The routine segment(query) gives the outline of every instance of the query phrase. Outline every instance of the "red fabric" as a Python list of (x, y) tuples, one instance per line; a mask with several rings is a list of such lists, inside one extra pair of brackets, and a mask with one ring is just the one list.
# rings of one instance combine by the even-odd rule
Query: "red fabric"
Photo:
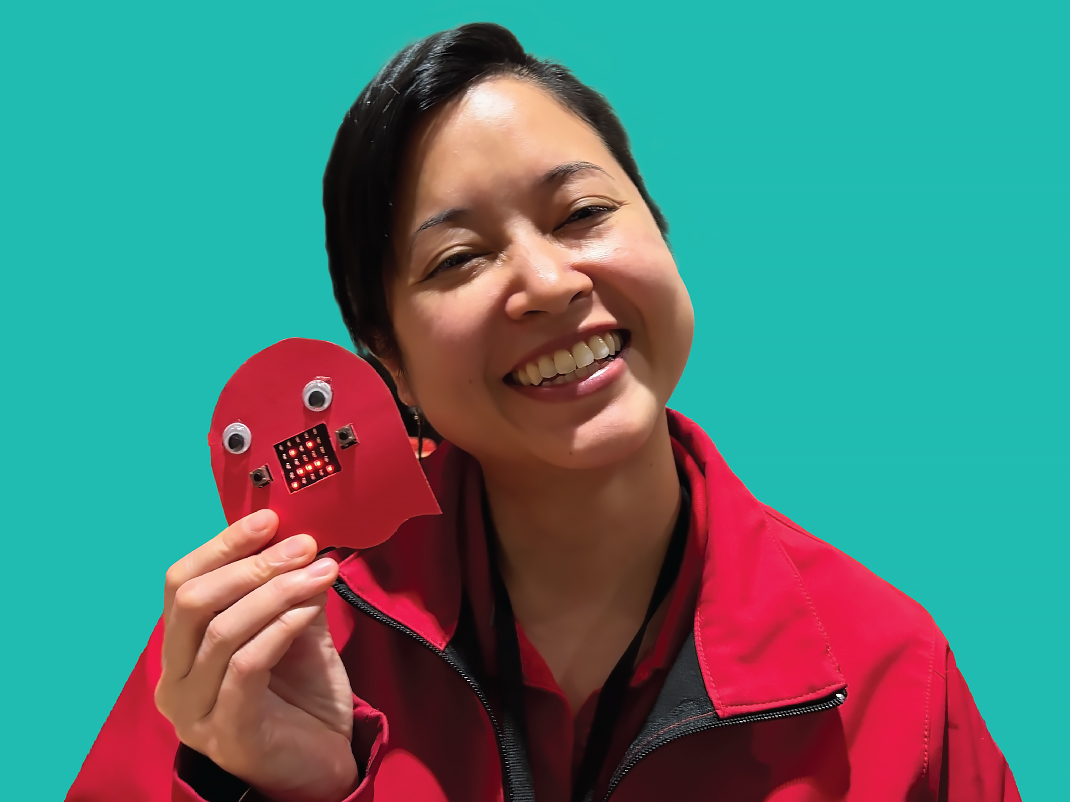
[[(651, 752), (628, 772), (612, 795), (614, 802), (660, 799), (793, 800), (1020, 800), (1011, 772), (984, 725), (942, 634), (924, 609), (852, 560), (752, 497), (695, 423), (669, 411), (677, 458), (690, 478), (693, 519), (685, 562), (656, 644), (640, 661), (603, 778), (604, 783), (648, 712), (680, 645), (692, 628), (706, 692), (719, 717), (725, 718), (818, 700), (846, 686), (848, 699), (836, 709), (781, 719), (716, 727), (682, 737)], [(356, 697), (354, 751), (365, 762), (366, 778), (348, 802), (419, 800), (497, 801), (503, 798), (497, 746), (491, 722), (467, 682), (426, 645), (366, 616), (332, 593), (327, 610), (334, 639), (349, 672)], [(488, 593), (479, 510), (479, 472), (474, 460), (445, 445), (424, 463), (444, 514), (410, 521), (383, 545), (344, 559), (341, 575), (360, 597), (441, 649), (456, 630), (462, 581), (471, 600), (485, 659), (491, 660)], [(94, 745), (67, 799), (76, 802), (127, 800), (202, 802), (172, 771), (177, 742), (168, 724), (156, 711), (151, 697), (159, 671), (159, 626)], [(563, 696), (542, 660), (521, 636), (533, 767), (539, 802), (566, 800), (568, 782), (590, 722), (595, 696), (587, 701), (573, 723)]]
[[(665, 675), (691, 629), (695, 602), (702, 577), (702, 559), (706, 547), (707, 515), (702, 473), (682, 448), (675, 449), (678, 465), (698, 492), (691, 503), (688, 539), (680, 571), (668, 598), (666, 614), (654, 644), (640, 656), (627, 693), (611, 749), (605, 761), (606, 780), (623, 755), (653, 705)], [(526, 716), (531, 742), (529, 746), (536, 799), (568, 800), (573, 779), (581, 763), (599, 694), (594, 692), (573, 715), (565, 696), (547, 664), (517, 624), (526, 695)], [(479, 495), (473, 493), (464, 511), (462, 550), (464, 586), (472, 603), (484, 662), (492, 676), (496, 675), (494, 633), (491, 625), (492, 595), (488, 580), (489, 564)], [(478, 473), (473, 471), (467, 479), (478, 485)]]

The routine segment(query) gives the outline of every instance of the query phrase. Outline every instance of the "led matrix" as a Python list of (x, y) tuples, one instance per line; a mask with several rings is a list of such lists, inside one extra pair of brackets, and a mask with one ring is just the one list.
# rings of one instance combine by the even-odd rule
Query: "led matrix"
[(274, 446), (289, 492), (293, 493), (306, 488), (340, 471), (341, 467), (337, 460), (326, 425), (322, 423), (278, 443)]

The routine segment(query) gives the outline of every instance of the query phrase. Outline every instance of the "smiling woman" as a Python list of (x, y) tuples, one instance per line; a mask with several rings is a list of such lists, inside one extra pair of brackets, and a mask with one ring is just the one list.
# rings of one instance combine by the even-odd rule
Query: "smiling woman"
[[(399, 399), (431, 421), (446, 442), (423, 464), (445, 514), (409, 521), (384, 545), (316, 560), (317, 545), (302, 535), (257, 553), (275, 532), (276, 516), (265, 510), (233, 525), (168, 571), (164, 617), (68, 798), (179, 800), (583, 800), (596, 799), (869, 800), (1018, 799), (1013, 777), (989, 735), (940, 631), (921, 607), (750, 495), (697, 425), (665, 407), (685, 368), (695, 327), (691, 303), (667, 242), (667, 225), (646, 189), (609, 103), (560, 66), (533, 58), (501, 27), (481, 23), (431, 36), (398, 54), (361, 93), (339, 130), (324, 180), (327, 246), (336, 297), (355, 344), (392, 377)], [(121, 763), (134, 748), (146, 758), (137, 772)]]
[[(512, 77), (481, 81), (421, 120), (411, 134), (395, 194), (391, 263), (386, 292), (395, 350), (384, 358), (406, 403), (420, 406), (443, 436), (477, 458), (489, 478), (522, 467), (525, 483), (547, 468), (588, 469), (626, 460), (648, 441), (683, 370), (693, 334), (692, 306), (661, 231), (635, 183), (617, 162), (595, 130), (534, 82)], [(594, 359), (579, 344), (591, 338), (604, 363), (591, 370)], [(575, 348), (588, 371), (584, 379), (576, 376)], [(528, 385), (510, 379), (524, 369)], [(538, 367), (540, 381), (535, 385), (529, 365)], [(672, 459), (664, 465), (674, 485)], [(666, 433), (660, 451), (670, 455)]]

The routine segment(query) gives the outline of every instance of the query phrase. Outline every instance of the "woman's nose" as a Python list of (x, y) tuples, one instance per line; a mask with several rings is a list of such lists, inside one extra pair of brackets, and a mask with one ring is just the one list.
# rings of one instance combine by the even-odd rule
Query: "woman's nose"
[(571, 303), (589, 295), (593, 287), (592, 279), (583, 271), (576, 267), (571, 253), (566, 248), (538, 236), (535, 241), (527, 243), (510, 258), (514, 272), (513, 279), (514, 287), (506, 303), (506, 310), (510, 317), (517, 319), (539, 312), (555, 314), (565, 312)]

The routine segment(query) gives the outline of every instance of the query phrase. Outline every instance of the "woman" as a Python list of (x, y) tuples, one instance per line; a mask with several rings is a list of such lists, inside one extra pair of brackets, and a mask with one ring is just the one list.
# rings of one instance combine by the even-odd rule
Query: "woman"
[[(336, 296), (355, 342), (372, 351), (394, 380), (399, 398), (433, 423), (446, 441), (424, 464), (444, 515), (411, 521), (380, 548), (320, 557), (313, 539), (300, 535), (257, 553), (276, 531), (273, 512), (259, 511), (234, 525), (169, 569), (162, 620), (68, 799), (476, 800), (693, 799), (1018, 799), (1013, 777), (989, 736), (943, 638), (922, 608), (748, 494), (699, 427), (665, 407), (686, 363), (693, 332), (693, 310), (665, 239), (667, 225), (644, 186), (619, 123), (605, 101), (558, 66), (535, 60), (502, 27), (473, 24), (427, 38), (397, 55), (364, 90), (342, 124), (324, 178), (327, 245)], [(131, 750), (138, 766), (119, 766)]]

